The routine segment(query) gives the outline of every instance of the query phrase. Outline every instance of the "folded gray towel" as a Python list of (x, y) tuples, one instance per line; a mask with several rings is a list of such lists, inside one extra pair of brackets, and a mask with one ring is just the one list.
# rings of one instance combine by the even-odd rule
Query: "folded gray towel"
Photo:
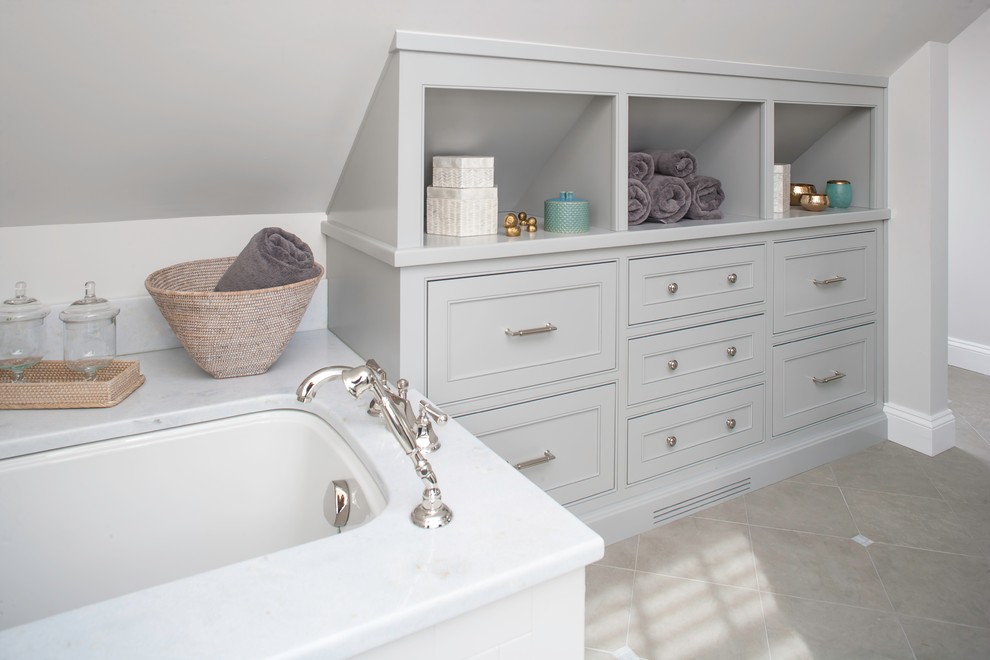
[(690, 205), (691, 193), (687, 183), (681, 178), (669, 176), (657, 175), (646, 184), (651, 200), (651, 209), (647, 218), (651, 221), (657, 221), (665, 223), (676, 223), (684, 217)]
[(709, 176), (699, 175), (687, 181), (690, 192), (690, 206), (685, 217), (691, 219), (699, 219), (706, 220), (721, 219), (723, 215), (719, 207), (723, 203), (725, 196), (719, 180)]
[(694, 174), (697, 166), (696, 160), (692, 154), (686, 150), (652, 150), (647, 153), (653, 158), (654, 162), (655, 172), (658, 174), (683, 178), (688, 178)]
[(289, 232), (279, 228), (271, 227), (260, 230), (255, 234), (220, 279), (214, 291), (236, 291), (262, 289), (285, 285), (310, 279), (319, 275), (322, 269), (315, 261), (311, 248), (300, 238)]
[(630, 152), (628, 155), (628, 177), (645, 183), (652, 179), (655, 173), (655, 166), (653, 158), (650, 154), (643, 152)]
[(630, 177), (628, 180), (628, 225), (631, 226), (639, 225), (648, 218), (652, 205), (650, 193), (645, 184), (641, 181), (635, 178)]

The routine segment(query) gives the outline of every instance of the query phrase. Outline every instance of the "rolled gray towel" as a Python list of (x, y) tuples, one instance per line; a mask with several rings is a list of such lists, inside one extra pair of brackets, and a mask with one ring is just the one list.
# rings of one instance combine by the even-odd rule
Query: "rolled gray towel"
[(652, 179), (655, 174), (655, 166), (653, 158), (650, 154), (643, 152), (630, 152), (628, 155), (628, 177), (645, 183)]
[(723, 203), (725, 196), (719, 180), (713, 177), (698, 175), (687, 182), (690, 192), (690, 203), (686, 218), (706, 220), (721, 219), (723, 215), (719, 207)]
[(688, 178), (694, 175), (697, 166), (695, 157), (687, 150), (652, 150), (647, 153), (653, 158), (654, 162), (655, 172), (658, 174), (683, 178)]
[(676, 223), (684, 217), (690, 205), (691, 193), (687, 183), (679, 177), (656, 175), (646, 186), (651, 198), (651, 209), (648, 216), (649, 221), (657, 221), (665, 223)]
[(291, 233), (280, 228), (270, 227), (261, 230), (255, 234), (222, 276), (215, 287), (214, 291), (237, 291), (263, 289), (286, 285), (310, 279), (319, 275), (321, 271), (320, 266), (315, 262), (312, 250), (303, 240)]
[(630, 177), (628, 180), (628, 225), (631, 226), (639, 225), (648, 218), (652, 205), (650, 193), (645, 184), (641, 181), (635, 178)]

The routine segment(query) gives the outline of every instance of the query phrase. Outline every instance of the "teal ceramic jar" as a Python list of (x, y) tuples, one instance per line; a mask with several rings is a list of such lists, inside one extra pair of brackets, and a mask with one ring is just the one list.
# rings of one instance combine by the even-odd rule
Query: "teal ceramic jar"
[(829, 206), (836, 208), (846, 208), (850, 206), (852, 201), (852, 188), (850, 182), (845, 180), (829, 180), (827, 183), (826, 193), (829, 199)]
[(567, 191), (561, 191), (558, 198), (545, 200), (544, 209), (544, 229), (549, 232), (566, 233), (584, 233), (589, 231), (589, 209), (587, 200), (575, 198), (573, 192)]

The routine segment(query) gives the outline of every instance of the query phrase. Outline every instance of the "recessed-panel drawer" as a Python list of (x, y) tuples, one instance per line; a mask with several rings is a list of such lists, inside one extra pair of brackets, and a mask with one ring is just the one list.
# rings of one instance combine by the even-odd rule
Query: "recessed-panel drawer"
[(874, 404), (876, 400), (875, 372), (875, 326), (870, 324), (773, 347), (773, 434), (778, 435), (844, 413)]
[(765, 296), (764, 245), (743, 247), (633, 259), (629, 263), (629, 322), (632, 325), (764, 301)]
[(613, 369), (617, 360), (616, 263), (607, 263), (433, 281), (428, 284), (427, 383), (429, 397), (440, 403), (461, 400)]
[(627, 455), (627, 479), (630, 484), (654, 477), (763, 442), (764, 438), (764, 388), (760, 385), (628, 420)]
[(760, 315), (669, 332), (629, 340), (628, 397), (630, 405), (764, 372), (765, 365), (765, 316)]
[(876, 234), (871, 232), (813, 238), (776, 243), (774, 247), (774, 332), (781, 332), (870, 313), (877, 309)]
[(611, 490), (615, 484), (615, 385), (607, 385), (488, 411), (457, 416), (458, 421), (510, 464), (520, 466), (523, 473), (560, 503), (566, 504)]

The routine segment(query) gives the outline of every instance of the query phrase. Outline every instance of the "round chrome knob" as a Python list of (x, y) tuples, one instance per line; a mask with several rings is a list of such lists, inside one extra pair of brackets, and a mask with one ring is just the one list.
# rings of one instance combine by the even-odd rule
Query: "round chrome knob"
[(727, 276), (727, 282), (731, 284), (735, 284), (737, 281), (737, 275), (734, 273), (732, 273)]
[(726, 352), (729, 357), (733, 357), (737, 354), (737, 349), (733, 346), (729, 346), (731, 347), (728, 347)]
[(732, 418), (731, 418), (726, 421), (726, 425), (730, 430), (735, 428), (736, 426), (736, 420)]
[(668, 368), (673, 371), (677, 369), (678, 365), (678, 362), (675, 358), (674, 360), (669, 360), (667, 364)]
[(677, 292), (678, 288), (677, 282), (673, 282), (668, 284), (667, 288), (669, 293), (673, 294)]
[(669, 447), (673, 447), (677, 444), (677, 440), (676, 436), (669, 436), (665, 439)]

